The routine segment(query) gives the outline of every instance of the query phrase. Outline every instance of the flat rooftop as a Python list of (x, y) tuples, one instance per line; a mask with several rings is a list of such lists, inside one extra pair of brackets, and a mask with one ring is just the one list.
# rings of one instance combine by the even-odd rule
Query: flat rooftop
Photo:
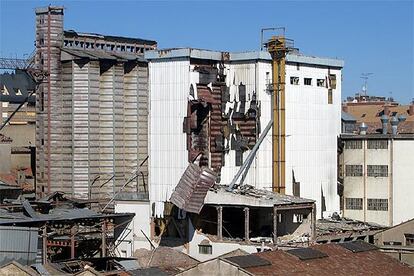
[[(266, 51), (258, 51), (236, 52), (225, 52), (191, 48), (170, 48), (164, 49), (152, 50), (145, 52), (145, 58), (149, 60), (184, 58), (191, 58), (213, 60), (220, 61), (222, 60), (229, 61), (264, 60), (271, 61), (271, 55)], [(292, 53), (288, 54), (286, 59), (288, 63), (296, 63), (342, 68), (344, 65), (344, 61), (339, 59), (310, 56), (301, 54), (293, 51)]]
[(272, 207), (275, 205), (307, 205), (312, 204), (316, 201), (313, 200), (287, 195), (277, 193), (260, 189), (256, 189), (249, 185), (244, 185), (231, 191), (226, 190), (227, 186), (219, 185), (221, 186), (216, 185), (208, 191), (204, 201), (204, 205), (216, 205), (239, 206), (262, 207)]

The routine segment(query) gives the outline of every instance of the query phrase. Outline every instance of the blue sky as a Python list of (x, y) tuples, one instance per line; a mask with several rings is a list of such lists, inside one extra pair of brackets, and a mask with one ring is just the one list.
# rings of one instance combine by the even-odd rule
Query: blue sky
[(0, 0), (0, 56), (5, 57), (15, 56), (21, 57), (32, 52), (35, 32), (34, 17), (34, 7), (57, 4), (66, 6), (64, 28), (84, 32), (90, 32), (153, 39), (157, 41), (160, 48), (177, 47), (184, 46), (217, 50), (236, 51), (255, 50), (259, 48), (260, 29), (264, 27), (285, 26), (287, 37), (295, 39), (295, 45), (302, 53), (319, 56), (336, 57), (346, 60), (343, 72), (343, 97), (349, 96), (360, 90), (362, 85), (361, 73), (366, 72), (375, 73), (369, 78), (368, 93), (386, 96), (391, 95), (400, 102), (407, 103), (414, 98), (414, 44), (414, 30), (413, 25), (414, 1), (289, 1), (285, 2), (263, 1), (124, 1), (12, 1)]

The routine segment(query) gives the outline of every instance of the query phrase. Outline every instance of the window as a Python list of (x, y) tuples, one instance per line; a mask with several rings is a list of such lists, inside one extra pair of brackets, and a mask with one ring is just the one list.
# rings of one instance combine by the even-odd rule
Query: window
[(367, 148), (370, 149), (388, 149), (388, 141), (386, 140), (368, 140)]
[(345, 149), (362, 149), (362, 140), (350, 140), (345, 142)]
[(367, 168), (367, 173), (368, 177), (387, 177), (388, 175), (388, 166), (386, 165), (368, 165)]
[(299, 77), (290, 77), (290, 84), (295, 85), (299, 85)]
[(362, 210), (363, 208), (363, 199), (361, 198), (347, 198), (346, 197), (345, 202), (346, 209), (353, 210)]
[(329, 74), (329, 88), (334, 89), (336, 89), (336, 75), (334, 74)]
[(369, 210), (378, 211), (388, 211), (388, 200), (386, 199), (368, 199), (367, 205), (368, 205), (367, 209)]
[(296, 63), (296, 69), (299, 70), (300, 70), (300, 64), (298, 63)]
[(212, 253), (212, 246), (210, 245), (200, 245), (202, 244), (198, 245), (199, 247), (199, 254), (206, 254), (211, 255)]
[(312, 85), (312, 79), (310, 78), (304, 78), (304, 85), (308, 85), (308, 86)]
[(408, 233), (406, 233), (404, 234), (406, 243), (405, 245), (408, 246), (414, 246), (414, 234)]
[(402, 243), (401, 242), (393, 241), (386, 241), (382, 243), (385, 245), (402, 245)]
[(320, 87), (325, 87), (325, 79), (317, 79), (317, 86)]
[(346, 171), (346, 176), (355, 177), (363, 176), (363, 166), (361, 165), (346, 165), (345, 169)]
[(303, 221), (303, 214), (293, 214), (293, 223), (302, 223)]

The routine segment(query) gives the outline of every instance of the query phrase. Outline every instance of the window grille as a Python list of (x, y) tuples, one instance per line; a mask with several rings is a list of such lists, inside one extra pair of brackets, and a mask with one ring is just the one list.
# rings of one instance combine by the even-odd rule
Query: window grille
[(361, 176), (363, 176), (363, 166), (361, 165), (346, 165), (345, 169), (346, 171), (346, 176), (356, 177)]
[(368, 140), (367, 147), (369, 149), (388, 149), (388, 141), (386, 140)]
[(367, 173), (368, 177), (388, 177), (388, 166), (386, 165), (368, 165), (367, 168)]
[(320, 87), (325, 87), (325, 79), (317, 79), (317, 86)]
[(353, 210), (362, 210), (363, 208), (363, 199), (361, 198), (346, 198), (345, 201), (346, 209)]
[(369, 210), (380, 211), (388, 211), (388, 200), (386, 199), (368, 199), (367, 209)]
[(199, 249), (199, 254), (206, 254), (211, 255), (212, 253), (212, 246), (210, 245), (198, 245)]
[(362, 140), (350, 140), (345, 142), (345, 149), (362, 149)]

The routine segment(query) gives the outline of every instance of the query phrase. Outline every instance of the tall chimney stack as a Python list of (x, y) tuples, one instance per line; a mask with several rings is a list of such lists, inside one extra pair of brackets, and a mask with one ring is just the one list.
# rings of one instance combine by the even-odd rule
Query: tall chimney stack
[(392, 129), (392, 134), (395, 135), (397, 134), (398, 125), (400, 121), (398, 120), (396, 116), (393, 116), (390, 121), (390, 122)]
[(368, 127), (366, 123), (364, 122), (362, 122), (359, 128), (359, 134), (362, 135), (366, 135), (366, 134)]
[(387, 127), (389, 119), (387, 115), (383, 115), (381, 116), (382, 128), (382, 134), (387, 134)]

